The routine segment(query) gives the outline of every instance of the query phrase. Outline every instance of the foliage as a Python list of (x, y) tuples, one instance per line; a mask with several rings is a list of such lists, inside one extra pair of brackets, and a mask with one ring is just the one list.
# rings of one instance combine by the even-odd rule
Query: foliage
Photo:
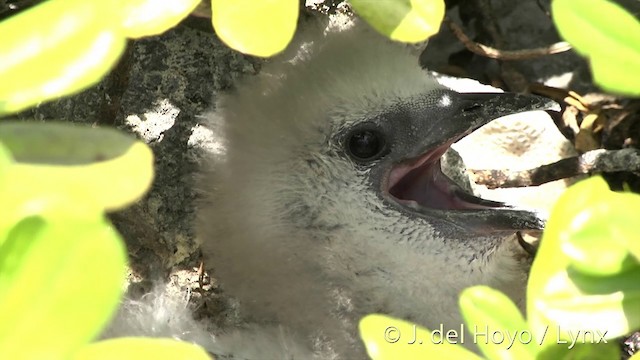
[[(14, 161), (3, 176), (3, 185), (9, 190), (2, 194), (2, 204), (6, 209), (15, 204), (28, 203), (29, 199), (53, 197), (57, 193), (64, 193), (71, 204), (80, 204), (86, 208), (101, 211), (122, 208), (138, 198), (150, 186), (152, 179), (152, 154), (146, 145), (120, 133), (112, 129), (94, 129), (57, 123), (40, 123), (0, 122), (0, 143), (8, 148)], [(15, 213), (21, 217), (22, 213)]]
[[(244, 0), (238, 1), (212, 0), (212, 23), (219, 37), (230, 47), (244, 53), (265, 57), (273, 55), (283, 50), (291, 40), (295, 31), (299, 9), (298, 0), (276, 0), (260, 1)], [(420, 42), (437, 33), (444, 15), (444, 0), (395, 0), (391, 1), (349, 0), (354, 10), (379, 32), (395, 40), (406, 42)]]
[[(0, 115), (21, 110), (44, 100), (76, 92), (98, 81), (116, 62), (124, 48), (126, 38), (136, 38), (159, 33), (174, 25), (198, 5), (196, 0), (165, 1), (155, 0), (107, 1), (51, 0), (0, 23), (0, 33), (21, 35), (6, 37), (0, 44), (0, 77), (4, 78), (0, 86)], [(561, 34), (582, 53), (590, 58), (596, 82), (608, 90), (640, 96), (639, 88), (635, 85), (640, 81), (640, 22), (618, 5), (606, 0), (588, 0), (589, 4), (578, 6), (572, 0), (554, 0), (552, 4), (554, 19)], [(245, 53), (260, 56), (270, 56), (283, 50), (292, 38), (296, 27), (299, 2), (295, 0), (236, 1), (212, 0), (212, 23), (220, 38), (231, 47)], [(416, 0), (386, 1), (350, 0), (354, 10), (381, 33), (396, 40), (408, 42), (420, 42), (437, 32), (444, 15), (444, 0)]]
[(280, 52), (287, 46), (293, 37), (296, 28), (299, 10), (299, 0), (269, 0), (265, 1), (243, 0), (230, 1), (226, 0), (212, 0), (212, 23), (219, 38), (232, 48), (241, 52), (257, 56), (268, 57)]
[[(640, 240), (635, 229), (635, 219), (640, 208), (640, 195), (629, 193), (613, 193), (601, 178), (591, 178), (572, 186), (559, 200), (552, 212), (531, 271), (527, 289), (527, 321), (507, 296), (485, 286), (467, 288), (460, 296), (461, 310), (470, 334), (488, 333), (475, 344), (488, 359), (619, 359), (620, 353), (616, 343), (611, 340), (640, 328), (640, 282)], [(381, 315), (370, 315), (362, 320), (360, 326), (361, 335), (372, 359), (386, 359), (397, 358), (392, 354), (402, 354), (404, 359), (436, 357), (458, 359), (476, 359), (476, 355), (433, 335), (429, 330), (418, 328), (418, 338), (423, 340), (422, 345), (408, 344), (406, 340), (400, 341), (399, 335), (390, 339), (388, 335), (389, 328), (413, 335), (414, 325)], [(633, 357), (640, 360), (640, 354)]]
[(175, 341), (171, 339), (153, 338), (119, 338), (102, 341), (83, 347), (73, 356), (72, 360), (130, 360), (153, 359), (160, 359), (173, 360), (178, 359), (201, 360), (206, 360), (210, 359), (207, 353), (201, 348), (195, 345), (188, 343)]
[[(96, 359), (106, 356), (118, 358), (173, 358), (175, 354), (193, 354), (193, 358), (206, 358), (204, 351), (193, 346), (165, 340), (121, 339), (82, 346), (96, 336), (112, 314), (121, 294), (120, 281), (126, 257), (122, 240), (103, 215), (105, 211), (121, 208), (141, 197), (152, 180), (152, 156), (147, 146), (110, 130), (82, 128), (59, 124), (20, 124), (0, 123), (0, 294), (0, 353), (11, 358)], [(468, 289), (460, 300), (468, 323), (488, 323), (492, 326), (531, 332), (534, 336), (551, 323), (556, 325), (554, 335), (563, 341), (587, 320), (607, 325), (607, 340), (639, 326), (638, 313), (629, 310), (639, 308), (638, 272), (638, 242), (629, 228), (638, 198), (631, 195), (613, 195), (594, 181), (575, 187), (594, 196), (587, 196), (575, 189), (555, 211), (557, 220), (550, 223), (530, 280), (528, 323), (502, 294), (483, 287)], [(197, 5), (198, 0), (94, 0), (49, 0), (0, 23), (0, 94), (0, 115), (4, 116), (57, 97), (75, 93), (95, 83), (116, 63), (128, 39), (157, 34), (175, 25)], [(591, 59), (595, 80), (606, 89), (638, 96), (640, 27), (636, 19), (616, 5), (604, 0), (591, 0), (577, 7), (571, 0), (553, 0), (553, 14), (560, 32), (583, 54)], [(212, 22), (218, 34), (231, 47), (250, 54), (267, 57), (282, 50), (294, 34), (298, 12), (298, 0), (234, 1), (212, 0)], [(393, 39), (410, 42), (421, 41), (436, 32), (444, 14), (443, 0), (366, 1), (351, 0), (354, 9), (377, 30)], [(604, 355), (616, 353), (612, 346), (580, 346), (572, 353), (548, 340), (539, 347), (518, 344), (508, 353), (491, 344), (480, 348), (489, 358), (558, 358), (587, 353)], [(389, 358), (418, 356), (414, 348), (378, 340), (383, 328), (392, 320), (403, 331), (410, 331), (411, 324), (374, 315), (363, 319), (361, 330), (370, 354)], [(478, 356), (456, 346), (448, 345), (419, 347), (420, 354), (436, 354), (440, 357), (473, 358)]]
[(156, 34), (174, 25), (188, 14), (197, 4), (198, 0), (174, 0), (167, 2), (160, 0), (120, 0), (116, 1), (50, 0), (31, 8), (0, 23), (0, 34), (4, 34), (0, 45), (0, 115), (16, 112), (46, 100), (74, 93), (95, 83), (114, 65), (124, 50), (127, 37), (137, 37)]
[(370, 0), (350, 0), (350, 3), (353, 7), (355, 11), (380, 33), (394, 40), (406, 42), (420, 42), (435, 34), (439, 31), (440, 25), (444, 17), (445, 9), (444, 1), (434, 0), (409, 0), (381, 1), (373, 2)]
[[(608, 0), (589, 0), (578, 5), (574, 0), (553, 0), (552, 5), (554, 21), (560, 32), (578, 51), (589, 58), (596, 83), (609, 91), (632, 95), (640, 95), (640, 52), (640, 22), (620, 6)], [(283, 50), (292, 38), (295, 30), (298, 12), (298, 0), (273, 0), (257, 2), (247, 0), (231, 2), (223, 0), (212, 0), (212, 23), (221, 39), (232, 48), (248, 54), (260, 56), (271, 56)], [(437, 33), (444, 15), (445, 7), (443, 0), (408, 0), (390, 1), (348, 0), (355, 12), (382, 34), (392, 39), (405, 42), (420, 42)], [(262, 16), (267, 13), (272, 16)]]
[(578, 2), (571, 0), (553, 0), (552, 5), (552, 12), (554, 21), (561, 35), (574, 46), (577, 51), (589, 58), (595, 82), (608, 91), (637, 96), (640, 95), (640, 43), (640, 21), (620, 6), (609, 0), (585, 0)]
[[(0, 23), (0, 34), (20, 34), (6, 37), (0, 43), (0, 76), (3, 80), (0, 84), (0, 115), (16, 112), (43, 101), (77, 92), (97, 82), (116, 62), (124, 50), (126, 39), (157, 34), (175, 25), (198, 5), (198, 0), (176, 0), (169, 2), (158, 0), (85, 1), (81, 0), (50, 0), (23, 12)], [(236, 50), (259, 56), (270, 56), (283, 50), (293, 37), (299, 12), (297, 0), (234, 1), (212, 0), (212, 22), (220, 38)], [(444, 14), (444, 2), (440, 0), (418, 0), (394, 2), (371, 2), (356, 0), (352, 5), (379, 31), (398, 40), (414, 42), (423, 40), (436, 32)], [(390, 17), (385, 14), (389, 11), (397, 16)]]
[[(69, 202), (60, 196), (55, 196), (59, 199), (35, 198), (26, 203), (16, 204), (22, 209), (8, 208), (3, 204), (3, 210), (10, 214), (20, 212), (30, 214), (13, 223), (2, 222), (3, 233), (0, 251), (0, 314), (3, 320), (0, 324), (0, 353), (9, 358), (39, 359), (44, 358), (66, 358), (79, 346), (95, 337), (110, 317), (119, 300), (122, 284), (122, 277), (126, 256), (123, 244), (101, 214)], [(4, 186), (2, 190), (3, 199), (9, 189)]]
[(460, 346), (455, 345), (453, 341), (447, 341), (447, 328), (442, 333), (437, 330), (431, 331), (410, 322), (378, 314), (370, 314), (361, 319), (359, 326), (360, 335), (369, 355), (373, 360), (394, 359), (412, 360), (425, 359), (460, 359), (471, 360), (482, 359), (479, 356)]
[(108, 322), (120, 299), (126, 259), (125, 245), (104, 216), (105, 210), (122, 207), (138, 199), (150, 185), (153, 174), (153, 157), (149, 148), (141, 142), (111, 129), (94, 129), (59, 123), (40, 124), (4, 122), (0, 124), (0, 192), (2, 215), (0, 219), (0, 318), (0, 354), (15, 359), (66, 359), (79, 347), (94, 338)]
[(528, 285), (527, 312), (528, 320), (532, 330), (537, 333), (548, 330), (548, 335), (545, 340), (567, 339), (579, 330), (596, 330), (606, 333), (607, 340), (618, 337), (640, 328), (640, 281), (640, 239), (635, 226), (640, 203), (640, 195), (629, 193), (617, 193), (609, 191), (606, 183), (600, 177), (576, 184), (559, 201), (546, 227), (544, 237), (536, 260), (533, 265)]
[[(153, 155), (147, 145), (111, 129), (95, 129), (59, 123), (18, 123), (7, 121), (0, 123), (0, 275), (0, 354), (10, 359), (69, 359), (140, 358), (173, 359), (178, 354), (194, 359), (209, 359), (205, 351), (195, 346), (165, 339), (116, 339), (85, 345), (99, 334), (110, 319), (120, 300), (127, 256), (123, 242), (105, 216), (105, 212), (121, 208), (139, 199), (150, 186), (153, 176)], [(50, 0), (0, 23), (0, 33), (12, 35), (3, 37), (0, 46), (0, 114), (5, 115), (52, 98), (76, 92), (100, 79), (119, 57), (127, 38), (158, 33), (175, 24), (190, 12), (198, 1), (104, 1)]]

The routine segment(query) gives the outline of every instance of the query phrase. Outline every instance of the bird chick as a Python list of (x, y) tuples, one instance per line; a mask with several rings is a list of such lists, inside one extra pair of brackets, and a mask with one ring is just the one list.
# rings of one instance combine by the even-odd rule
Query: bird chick
[(418, 66), (418, 59), (401, 46), (360, 28), (307, 39), (287, 61), (273, 62), (218, 101), (213, 123), (221, 124), (227, 153), (213, 165), (203, 184), (211, 202), (200, 211), (198, 231), (206, 259), (225, 294), (236, 300), (242, 317), (250, 323), (284, 329), (319, 356), (343, 358), (366, 357), (357, 335), (357, 321), (366, 314), (376, 312), (407, 319), (430, 328), (459, 329), (462, 320), (457, 306), (460, 291), (469, 286), (483, 284), (503, 291), (518, 303), (524, 298), (528, 260), (512, 236), (517, 230), (542, 229), (543, 221), (534, 213), (472, 196), (445, 176), (440, 169), (440, 159), (451, 144), (493, 119), (514, 113), (553, 108), (554, 102), (540, 97), (501, 93), (459, 93), (445, 88)]

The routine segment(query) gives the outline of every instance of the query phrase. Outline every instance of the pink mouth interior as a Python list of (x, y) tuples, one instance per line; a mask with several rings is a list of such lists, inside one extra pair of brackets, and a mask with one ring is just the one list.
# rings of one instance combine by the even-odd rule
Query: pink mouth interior
[(446, 143), (409, 162), (399, 164), (393, 167), (389, 174), (387, 185), (387, 191), (398, 203), (409, 206), (436, 209), (465, 210), (504, 207), (504, 203), (481, 199), (468, 193), (442, 173), (440, 165), (440, 158), (450, 147), (452, 143)]

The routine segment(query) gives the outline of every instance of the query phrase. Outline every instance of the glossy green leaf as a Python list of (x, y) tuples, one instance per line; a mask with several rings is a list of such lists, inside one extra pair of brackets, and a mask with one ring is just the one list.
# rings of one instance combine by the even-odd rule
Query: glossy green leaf
[(378, 314), (371, 314), (361, 319), (359, 326), (360, 336), (367, 350), (369, 357), (373, 360), (384, 360), (401, 359), (405, 360), (416, 359), (462, 359), (471, 360), (479, 359), (481, 358), (459, 345), (453, 345), (459, 343), (461, 334), (457, 333), (454, 339), (452, 332), (447, 339), (447, 329), (443, 335), (439, 330), (433, 332), (409, 322)]
[(553, 0), (552, 5), (552, 12), (554, 21), (562, 37), (572, 44), (577, 51), (590, 59), (594, 80), (606, 90), (632, 95), (640, 95), (640, 29), (640, 21), (620, 6), (609, 0), (585, 0), (578, 2), (571, 0)]
[(485, 356), (491, 359), (534, 359), (536, 352), (536, 339), (534, 335), (529, 329), (521, 313), (514, 303), (504, 294), (486, 286), (474, 286), (463, 291), (460, 296), (460, 306), (467, 328), (475, 337), (475, 342)]
[[(12, 154), (16, 161), (5, 179), (6, 185), (0, 189), (0, 194), (5, 205), (9, 203), (19, 204), (28, 201), (42, 201), (53, 196), (67, 196), (73, 201), (81, 202), (100, 211), (120, 208), (137, 200), (148, 190), (153, 178), (153, 155), (148, 146), (132, 137), (108, 128), (93, 128), (64, 123), (45, 123), (1, 122), (0, 127), (0, 141)], [(17, 214), (22, 217), (29, 214)]]
[(46, 100), (76, 92), (98, 81), (115, 63), (124, 49), (126, 39), (117, 32), (120, 26), (112, 26), (116, 18), (112, 9), (114, 5), (106, 1), (64, 0), (49, 0), (4, 21), (0, 22), (0, 32), (2, 39), (0, 48), (0, 114), (18, 111)]
[(200, 2), (200, 0), (129, 0), (122, 3), (123, 18), (122, 25), (124, 29), (124, 33), (131, 38), (137, 38), (159, 34), (176, 25), (193, 11)]
[(441, 23), (444, 17), (445, 7), (444, 0), (383, 0), (379, 1), (375, 0), (349, 0), (355, 11), (380, 33), (390, 38), (398, 41), (415, 43), (423, 41), (435, 34), (439, 31)]
[(543, 349), (536, 357), (537, 360), (617, 360), (621, 359), (620, 348), (616, 341), (607, 341), (609, 342), (600, 341), (600, 337), (591, 337), (591, 335), (576, 334), (574, 341), (568, 340), (556, 340), (556, 343)]
[(126, 252), (121, 240), (101, 214), (94, 214), (92, 220), (81, 204), (68, 204), (68, 208), (75, 206), (77, 213), (84, 213), (82, 221), (73, 217), (59, 216), (55, 219), (32, 217), (23, 220), (14, 227), (0, 247), (0, 350), (0, 354), (6, 359), (67, 359), (73, 351), (96, 336), (112, 315), (117, 306), (121, 293), (124, 267), (126, 263)]
[(640, 209), (640, 196), (633, 194), (618, 194), (610, 192), (606, 188), (602, 188), (600, 194), (610, 194), (607, 198), (577, 213), (571, 223), (567, 225), (565, 237), (561, 239), (561, 248), (564, 254), (569, 258), (570, 264), (575, 270), (586, 275), (599, 276), (610, 276), (634, 269), (640, 269), (640, 236), (638, 236), (635, 221), (637, 221), (637, 209)]
[(131, 338), (119, 338), (102, 341), (85, 346), (75, 354), (72, 360), (110, 360), (114, 359), (123, 360), (139, 360), (143, 359), (166, 360), (184, 359), (193, 360), (208, 360), (212, 359), (205, 350), (196, 345), (172, 339), (154, 338)]
[(244, 53), (257, 56), (268, 57), (284, 50), (293, 37), (296, 27), (299, 9), (299, 0), (263, 0), (259, 1), (249, 0), (212, 0), (211, 4), (212, 10), (212, 23), (218, 37), (230, 47)]
[(528, 320), (534, 333), (546, 332), (547, 345), (557, 343), (557, 339), (566, 340), (578, 331), (591, 331), (606, 335), (608, 340), (640, 327), (640, 292), (638, 252), (640, 237), (634, 227), (636, 215), (640, 209), (640, 196), (628, 193), (624, 194), (611, 192), (602, 178), (591, 178), (572, 186), (558, 201), (547, 224), (541, 245), (532, 267), (528, 285)]

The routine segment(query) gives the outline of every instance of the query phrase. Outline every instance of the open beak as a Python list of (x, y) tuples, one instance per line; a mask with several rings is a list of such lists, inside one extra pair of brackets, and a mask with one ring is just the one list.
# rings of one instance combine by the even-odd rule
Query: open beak
[(412, 211), (429, 216), (437, 212), (439, 217), (449, 218), (453, 222), (467, 226), (471, 230), (478, 232), (502, 230), (506, 231), (540, 229), (544, 228), (544, 220), (534, 213), (523, 210), (515, 209), (500, 202), (482, 199), (468, 193), (442, 173), (440, 166), (440, 158), (449, 149), (451, 145), (480, 127), (500, 117), (523, 112), (539, 110), (560, 111), (560, 106), (552, 100), (539, 96), (508, 93), (461, 93), (445, 90), (440, 93), (437, 119), (425, 119), (429, 124), (422, 129), (424, 142), (416, 144), (416, 156), (394, 165), (389, 172), (386, 184), (386, 192), (395, 202)]

